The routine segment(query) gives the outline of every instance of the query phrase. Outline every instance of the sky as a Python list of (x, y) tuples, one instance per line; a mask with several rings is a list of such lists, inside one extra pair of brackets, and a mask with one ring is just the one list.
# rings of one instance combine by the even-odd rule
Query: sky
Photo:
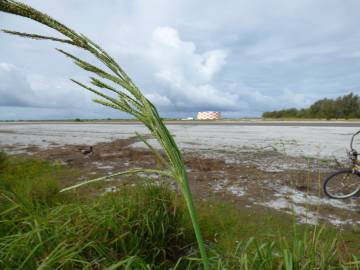
[[(221, 111), (224, 117), (256, 117), (267, 111), (293, 107), (302, 108), (321, 98), (333, 98), (352, 92), (359, 95), (360, 83), (360, 15), (360, 1), (356, 0), (291, 0), (230, 0), (226, 1), (194, 0), (104, 0), (100, 1), (80, 0), (28, 0), (23, 2), (41, 10), (98, 43), (116, 59), (144, 93), (158, 107), (162, 117), (194, 117), (198, 111)], [(0, 120), (99, 118), (121, 118), (128, 117), (123, 113), (103, 107), (91, 101), (95, 96), (68, 80), (74, 78), (86, 83), (89, 75), (54, 49), (62, 48), (92, 61), (91, 57), (78, 49), (48, 41), (29, 40), (0, 33)], [(60, 37), (57, 33), (27, 19), (0, 12), (0, 28)]]

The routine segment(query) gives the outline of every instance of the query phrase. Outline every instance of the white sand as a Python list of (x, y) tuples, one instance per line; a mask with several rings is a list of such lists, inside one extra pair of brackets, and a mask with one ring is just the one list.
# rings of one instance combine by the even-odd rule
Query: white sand
[[(235, 151), (244, 148), (255, 148), (276, 149), (292, 156), (302, 156), (322, 158), (344, 158), (352, 132), (358, 131), (356, 127), (321, 127), (299, 126), (249, 126), (223, 125), (170, 125), (169, 128), (181, 148), (185, 150), (214, 150)], [(54, 124), (44, 123), (23, 124), (19, 123), (0, 123), (0, 147), (6, 145), (16, 145), (20, 146), (34, 145), (46, 148), (55, 144), (61, 145), (70, 144), (95, 144), (99, 142), (107, 142), (119, 138), (127, 138), (135, 135), (135, 131), (144, 134), (149, 132), (142, 125), (136, 124), (131, 125), (111, 124), (68, 124), (58, 123)], [(133, 146), (143, 146), (143, 143), (137, 143)]]

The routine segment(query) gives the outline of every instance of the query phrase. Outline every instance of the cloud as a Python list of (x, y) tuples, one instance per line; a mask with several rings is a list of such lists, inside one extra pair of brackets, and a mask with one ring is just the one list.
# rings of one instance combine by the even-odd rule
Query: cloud
[(175, 28), (169, 27), (158, 27), (153, 32), (151, 44), (150, 48), (151, 52), (150, 54), (155, 62), (160, 71), (166, 69), (171, 69), (180, 70), (184, 75), (188, 75), (192, 80), (205, 81), (211, 81), (216, 73), (219, 72), (224, 65), (227, 54), (223, 49), (212, 50), (201, 53), (196, 53), (196, 46), (194, 42), (186, 41), (182, 41), (179, 36), (178, 32)]
[[(325, 0), (261, 1), (229, 0), (225, 9), (222, 2), (200, 0), (195, 2), (188, 0), (167, 1), (163, 0), (105, 1), (73, 0), (54, 1), (24, 0), (28, 4), (46, 12), (97, 42), (114, 56), (144, 92), (149, 99), (159, 106), (162, 115), (181, 115), (193, 113), (199, 110), (216, 110), (227, 111), (239, 116), (249, 116), (260, 115), (262, 111), (278, 109), (289, 106), (300, 107), (305, 106), (319, 98), (340, 96), (351, 91), (359, 94), (360, 80), (358, 73), (360, 66), (359, 48), (360, 38), (358, 34), (360, 1), (352, 0), (343, 3)], [(100, 112), (101, 108), (91, 103), (92, 95), (67, 81), (71, 76), (86, 82), (86, 74), (54, 51), (54, 43), (24, 40), (0, 33), (0, 108), (45, 108), (57, 115), (66, 108), (76, 116), (79, 112), (103, 116), (111, 115), (110, 111)], [(46, 34), (54, 34), (51, 30), (17, 16), (0, 14), (0, 22), (3, 28)], [(29, 110), (29, 115), (36, 115), (33, 109)], [(79, 20), (78, 11), (81, 7), (82, 15)]]
[(34, 93), (33, 92), (25, 77), (16, 69), (15, 65), (7, 63), (0, 63), (0, 106), (23, 106), (25, 107), (30, 106), (31, 102), (30, 101)]
[(169, 27), (158, 27), (153, 32), (150, 49), (148, 62), (155, 63), (154, 74), (156, 79), (163, 87), (163, 93), (175, 109), (180, 110), (193, 110), (197, 108), (205, 108), (209, 109), (234, 107), (236, 96), (219, 90), (212, 82), (216, 74), (221, 71), (226, 62), (227, 52), (223, 49), (210, 50), (202, 53), (197, 52), (197, 48), (194, 42), (188, 41), (183, 41), (180, 37), (178, 32), (175, 28)]
[(15, 69), (16, 68), (15, 65), (7, 63), (0, 63), (0, 71), (5, 72), (9, 72)]
[(13, 107), (51, 108), (70, 108), (89, 107), (91, 103), (88, 100), (92, 95), (81, 90), (76, 89), (68, 79), (64, 78), (50, 77), (50, 78), (37, 74), (30, 73), (19, 68), (12, 64), (6, 63), (0, 63), (0, 106)]
[(151, 94), (147, 94), (145, 95), (150, 101), (158, 106), (164, 107), (168, 107), (172, 105), (171, 101), (165, 96), (163, 96), (155, 92), (156, 93)]
[(48, 119), (98, 118), (117, 117), (122, 118), (127, 117), (127, 115), (105, 108), (101, 108), (91, 101), (93, 95), (73, 85), (67, 80), (62, 78), (52, 77), (48, 78), (38, 74), (28, 73), (12, 64), (1, 62), (0, 65), (0, 120), (25, 120)]
[(215, 73), (219, 72), (224, 64), (226, 64), (225, 59), (227, 55), (224, 50), (213, 50), (206, 52), (203, 56), (203, 62), (199, 65), (200, 70), (207, 79), (209, 80), (213, 77)]

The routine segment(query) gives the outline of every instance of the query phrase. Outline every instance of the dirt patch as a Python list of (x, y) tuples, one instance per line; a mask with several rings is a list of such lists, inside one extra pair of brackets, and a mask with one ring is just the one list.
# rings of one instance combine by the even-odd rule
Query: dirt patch
[[(213, 198), (232, 202), (242, 207), (252, 208), (256, 211), (265, 209), (290, 214), (295, 213), (298, 221), (302, 223), (317, 224), (323, 222), (329, 223), (343, 228), (356, 226), (360, 225), (360, 211), (359, 204), (356, 199), (344, 201), (330, 200), (324, 197), (321, 188), (322, 180), (327, 172), (326, 168), (333, 167), (334, 163), (301, 157), (295, 158), (287, 157), (276, 151), (269, 150), (249, 151), (244, 149), (240, 152), (201, 152), (203, 153), (186, 152), (184, 156), (188, 171), (192, 191), (197, 198)], [(65, 185), (70, 185), (79, 181), (106, 175), (136, 167), (155, 168), (160, 166), (153, 154), (149, 150), (131, 147), (139, 140), (136, 136), (126, 139), (120, 139), (107, 143), (99, 143), (92, 146), (86, 145), (72, 145), (58, 146), (54, 145), (51, 149), (44, 150), (30, 146), (28, 150), (35, 157), (65, 164), (82, 172), (80, 177), (72, 182), (67, 181)], [(109, 182), (101, 192), (110, 192), (116, 189), (116, 185), (121, 181), (130, 184), (135, 184), (134, 179), (128, 178), (117, 178)]]
[(38, 146), (34, 145), (24, 145), (16, 144), (14, 145), (5, 145), (0, 148), (0, 150), (2, 150), (12, 155), (22, 155), (20, 156), (29, 155), (34, 155), (32, 154), (37, 153), (41, 150), (40, 149)]
[(12, 130), (0, 130), (0, 133), (10, 134), (14, 134), (15, 132)]

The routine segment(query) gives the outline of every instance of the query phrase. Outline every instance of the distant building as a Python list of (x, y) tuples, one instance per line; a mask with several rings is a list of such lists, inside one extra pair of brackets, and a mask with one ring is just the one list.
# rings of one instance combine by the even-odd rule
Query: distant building
[(221, 114), (220, 112), (208, 111), (206, 112), (198, 112), (197, 116), (197, 120), (217, 120), (221, 119)]
[(180, 119), (182, 120), (194, 120), (194, 118), (192, 117), (189, 117), (185, 118)]

